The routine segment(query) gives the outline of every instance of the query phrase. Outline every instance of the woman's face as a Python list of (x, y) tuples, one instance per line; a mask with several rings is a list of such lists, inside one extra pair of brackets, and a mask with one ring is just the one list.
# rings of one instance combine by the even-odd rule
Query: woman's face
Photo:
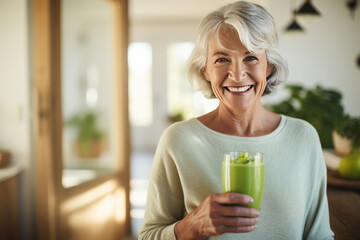
[(224, 104), (228, 107), (234, 110), (246, 110), (255, 106), (256, 103), (259, 103), (266, 86), (266, 78), (271, 72), (271, 67), (267, 61), (265, 52), (258, 54), (250, 53), (243, 45), (240, 40), (236, 31), (230, 28), (221, 28), (219, 32), (219, 39), (223, 47), (219, 46), (217, 42), (217, 37), (213, 36), (208, 43), (207, 62), (203, 72), (205, 79), (211, 82), (212, 89), (215, 95), (219, 99), (220, 104)]

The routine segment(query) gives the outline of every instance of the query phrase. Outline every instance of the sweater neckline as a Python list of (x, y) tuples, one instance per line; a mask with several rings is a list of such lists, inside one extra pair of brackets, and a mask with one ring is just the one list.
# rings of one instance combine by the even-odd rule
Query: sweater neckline
[(265, 135), (258, 136), (252, 137), (245, 137), (230, 135), (224, 134), (216, 131), (209, 128), (201, 122), (196, 118), (192, 118), (191, 121), (195, 126), (200, 128), (201, 129), (207, 134), (211, 135), (215, 135), (232, 140), (241, 140), (241, 139), (249, 141), (255, 141), (264, 140), (275, 137), (277, 135), (284, 129), (286, 122), (286, 117), (283, 115), (281, 115), (281, 120), (278, 126), (271, 132)]

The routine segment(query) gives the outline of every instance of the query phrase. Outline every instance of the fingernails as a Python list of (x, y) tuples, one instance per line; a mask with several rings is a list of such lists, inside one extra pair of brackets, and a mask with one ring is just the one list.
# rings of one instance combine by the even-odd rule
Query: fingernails
[(249, 203), (253, 203), (254, 202), (253, 198), (249, 197), (248, 200)]

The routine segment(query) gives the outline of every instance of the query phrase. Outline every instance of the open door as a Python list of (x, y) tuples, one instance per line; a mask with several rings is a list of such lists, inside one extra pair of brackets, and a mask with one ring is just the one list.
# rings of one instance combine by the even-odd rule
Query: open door
[[(34, 98), (35, 108), (34, 112), (36, 157), (36, 175), (37, 229), (38, 239), (50, 240), (59, 239), (108, 239), (117, 239), (130, 233), (129, 202), (129, 154), (130, 150), (128, 113), (127, 58), (128, 34), (128, 0), (100, 0), (82, 1), (54, 0), (34, 0)], [(107, 136), (102, 153), (75, 155), (76, 141), (70, 138), (77, 134), (68, 129), (69, 116), (78, 111), (82, 113), (100, 109), (101, 113), (105, 112), (107, 116), (102, 119), (103, 125), (109, 128), (97, 136)], [(101, 53), (112, 53), (105, 56), (110, 61), (105, 64), (103, 59), (96, 61), (97, 55), (84, 53), (84, 49), (93, 49)], [(64, 70), (70, 61), (74, 61), (69, 68), (85, 71), (83, 75), (78, 73), (72, 80), (68, 75), (71, 70)], [(89, 17), (99, 12), (103, 5), (107, 13), (91, 20), (95, 27), (88, 23)], [(80, 100), (81, 93), (75, 91), (75, 86), (85, 86), (85, 105)], [(72, 38), (69, 34), (74, 33), (76, 26), (85, 26), (77, 38)], [(91, 44), (110, 39), (103, 49)], [(104, 28), (97, 25), (105, 20), (113, 24)], [(79, 39), (72, 45), (64, 45), (64, 42), (71, 41), (71, 39)], [(107, 99), (107, 103), (98, 101), (101, 96)], [(84, 148), (96, 149), (93, 145), (86, 146), (79, 144)], [(81, 46), (79, 51), (72, 49), (71, 46)], [(106, 37), (103, 33), (104, 29), (111, 34)], [(108, 74), (102, 74), (104, 67), (107, 68)], [(74, 92), (67, 95), (65, 88)], [(109, 90), (101, 89), (104, 84)], [(89, 6), (93, 6), (88, 11), (84, 10)], [(73, 30), (66, 31), (67, 26)], [(86, 106), (79, 111), (80, 106)], [(77, 78), (79, 82), (74, 84)], [(68, 143), (74, 141), (74, 145)], [(96, 107), (102, 105), (101, 109)], [(92, 36), (97, 38), (92, 40)]]

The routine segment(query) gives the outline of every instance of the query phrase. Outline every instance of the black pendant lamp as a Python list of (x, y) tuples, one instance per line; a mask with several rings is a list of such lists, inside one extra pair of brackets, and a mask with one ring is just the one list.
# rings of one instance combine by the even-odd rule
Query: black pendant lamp
[(296, 31), (301, 32), (305, 30), (297, 23), (296, 19), (295, 18), (286, 28), (285, 30), (288, 32)]
[(296, 20), (296, 14), (294, 10), (292, 20), (291, 22), (285, 29), (286, 32), (303, 32), (304, 30), (304, 28), (299, 24), (298, 23)]
[(355, 18), (355, 11), (357, 7), (357, 0), (348, 0), (347, 3), (347, 7), (349, 8), (351, 17), (354, 18)]
[(304, 4), (302, 5), (296, 13), (297, 15), (306, 16), (321, 16), (321, 15), (317, 9), (315, 8), (311, 2), (311, 0), (305, 0)]

